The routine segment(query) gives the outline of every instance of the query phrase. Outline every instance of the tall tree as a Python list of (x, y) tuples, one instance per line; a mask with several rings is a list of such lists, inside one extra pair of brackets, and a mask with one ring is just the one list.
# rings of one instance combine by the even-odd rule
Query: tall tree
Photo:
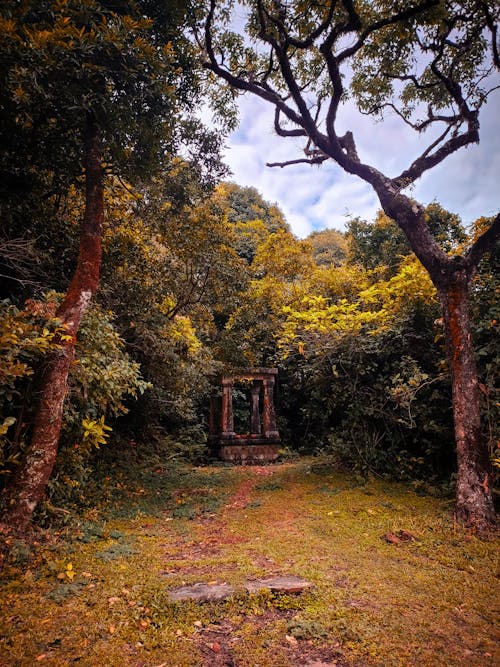
[[(85, 183), (85, 205), (80, 227), (79, 256), (71, 282), (57, 315), (65, 330), (59, 341), (59, 349), (49, 356), (40, 384), (40, 402), (35, 419), (31, 443), (8, 492), (7, 525), (22, 527), (28, 522), (45, 489), (55, 461), (69, 369), (73, 360), (75, 341), (81, 319), (98, 287), (101, 257), (105, 167), (123, 176), (144, 173), (162, 163), (167, 152), (171, 153), (180, 134), (179, 109), (197, 89), (189, 54), (189, 47), (181, 29), (188, 3), (181, 0), (169, 4), (166, 8), (148, 0), (85, 0), (32, 0), (22, 3), (2, 3), (0, 17), (3, 34), (1, 78), (0, 125), (6, 148), (1, 167), (3, 171), (10, 170), (12, 183), (30, 201), (35, 185), (46, 196), (61, 195), (70, 183)], [(26, 216), (27, 210), (6, 203), (5, 210)]]
[[(469, 322), (468, 303), (469, 286), (481, 256), (500, 235), (500, 213), (463, 255), (448, 254), (436, 240), (427, 224), (424, 207), (403, 192), (420, 177), (463, 147), (479, 142), (479, 112), (495, 85), (486, 86), (500, 66), (497, 28), (500, 6), (481, 0), (381, 0), (365, 3), (348, 0), (319, 0), (311, 3), (300, 0), (248, 0), (242, 4), (248, 7), (245, 35), (236, 34), (228, 28), (234, 3), (208, 0), (204, 28), (197, 33), (205, 54), (205, 66), (235, 90), (255, 94), (274, 106), (274, 129), (280, 137), (305, 139), (305, 156), (270, 167), (301, 162), (318, 165), (331, 159), (345, 170), (372, 185), (386, 214), (397, 222), (438, 290), (448, 342), (448, 361), (451, 375), (458, 467), (456, 512), (460, 522), (482, 528), (493, 525), (495, 516), (490, 486), (491, 468), (488, 451), (481, 433), (479, 388)], [(353, 130), (342, 132), (338, 112), (347, 96), (352, 96), (360, 112), (380, 117), (387, 111), (394, 112), (409, 129), (430, 137), (424, 151), (398, 175), (392, 178), (361, 159)]]

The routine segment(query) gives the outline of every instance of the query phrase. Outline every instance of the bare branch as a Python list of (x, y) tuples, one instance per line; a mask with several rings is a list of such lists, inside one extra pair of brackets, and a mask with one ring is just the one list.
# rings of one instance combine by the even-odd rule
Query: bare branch
[[(419, 158), (418, 157), (408, 169), (404, 171), (397, 177), (393, 179), (393, 184), (399, 189), (406, 187), (417, 179), (425, 172), (441, 162), (447, 157), (461, 148), (473, 143), (477, 143), (479, 139), (478, 124), (476, 123), (465, 132), (452, 137), (443, 145), (434, 152), (429, 154), (429, 150), (432, 150), (432, 144)], [(448, 131), (448, 127), (438, 140), (434, 144), (440, 143)]]
[(404, 123), (417, 132), (421, 132), (434, 122), (443, 122), (449, 125), (457, 124), (462, 118), (458, 115), (451, 116), (439, 115), (435, 115), (430, 104), (428, 107), (428, 117), (423, 121), (416, 123), (411, 122), (394, 104), (395, 103), (387, 103), (377, 105), (373, 107), (367, 112), (361, 112), (365, 115), (371, 115), (380, 112), (384, 109), (391, 109)]
[(436, 138), (434, 142), (428, 146), (426, 150), (422, 153), (421, 158), (426, 158), (439, 144), (443, 142), (451, 130), (453, 126), (449, 124), (444, 130), (440, 136)]
[(343, 137), (339, 137), (338, 140), (341, 147), (345, 152), (348, 157), (355, 162), (360, 162), (355, 143), (353, 135), (351, 131), (347, 131)]
[(296, 164), (302, 164), (317, 165), (329, 159), (329, 156), (323, 154), (313, 158), (309, 159), (305, 158), (301, 158), (284, 162), (266, 163), (266, 166), (271, 167), (279, 167), (281, 168)]
[(276, 132), (279, 136), (286, 137), (307, 137), (307, 134), (305, 130), (301, 129), (288, 130), (281, 127), (280, 122), (280, 110), (277, 106), (275, 109), (274, 126)]

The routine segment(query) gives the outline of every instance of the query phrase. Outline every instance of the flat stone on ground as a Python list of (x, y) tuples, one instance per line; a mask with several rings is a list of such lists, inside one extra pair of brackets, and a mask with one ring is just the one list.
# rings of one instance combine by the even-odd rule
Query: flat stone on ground
[(278, 576), (269, 578), (252, 581), (247, 582), (246, 587), (247, 592), (252, 593), (258, 592), (264, 590), (269, 590), (273, 592), (292, 593), (300, 593), (307, 589), (311, 586), (311, 583), (305, 580), (295, 576)]
[(229, 598), (236, 590), (228, 584), (216, 584), (212, 585), (201, 583), (182, 587), (169, 591), (169, 597), (171, 601), (175, 602), (191, 600), (199, 601), (222, 600)]
[[(168, 594), (170, 601), (175, 602), (192, 600), (201, 602), (213, 600), (225, 600), (237, 592), (234, 587), (226, 583), (220, 584), (213, 584), (197, 583), (192, 585), (182, 587), (171, 590)], [(244, 589), (251, 594), (266, 590), (277, 592), (292, 594), (298, 594), (309, 588), (311, 584), (305, 580), (295, 576), (276, 576), (274, 577), (246, 582)]]

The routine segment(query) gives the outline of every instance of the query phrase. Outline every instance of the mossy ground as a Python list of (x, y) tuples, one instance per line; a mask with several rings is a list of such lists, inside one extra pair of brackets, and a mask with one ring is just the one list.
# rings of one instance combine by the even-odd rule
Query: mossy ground
[[(478, 537), (454, 528), (452, 502), (416, 494), (413, 486), (372, 480), (364, 484), (316, 460), (304, 460), (265, 467), (213, 467), (177, 470), (155, 469), (143, 487), (123, 491), (106, 521), (102, 511), (91, 513), (78, 527), (66, 530), (64, 535), (42, 532), (32, 545), (14, 543), (1, 587), (2, 622), (0, 648), (0, 666), (65, 665), (124, 667), (217, 667), (285, 667), (312, 664), (402, 666), (483, 666), (500, 664), (495, 622), (498, 618), (498, 542), (494, 536)], [(262, 594), (253, 596), (239, 595), (225, 602), (170, 604), (166, 592), (185, 583), (227, 582), (236, 585), (273, 574), (294, 574), (309, 580), (314, 587), (302, 596)], [(415, 538), (391, 545), (382, 536), (406, 530)]]

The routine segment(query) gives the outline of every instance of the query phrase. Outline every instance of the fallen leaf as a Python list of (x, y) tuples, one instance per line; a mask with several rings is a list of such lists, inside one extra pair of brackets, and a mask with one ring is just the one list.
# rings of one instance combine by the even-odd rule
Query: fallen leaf
[(219, 653), (221, 649), (221, 647), (219, 643), (215, 642), (211, 643), (208, 643), (207, 646), (215, 653)]
[(401, 544), (401, 539), (392, 533), (385, 533), (387, 534), (383, 535), (383, 539), (387, 542), (391, 544), (397, 545)]
[(39, 654), (41, 655), (37, 656), (36, 660), (39, 661), (43, 660), (46, 656), (45, 652), (44, 654)]
[(109, 632), (110, 634), (114, 634), (115, 630), (116, 630), (116, 626), (114, 625), (110, 625), (109, 628)]
[(113, 597), (108, 598), (108, 602), (110, 606), (111, 606), (117, 602), (121, 601), (121, 599), (120, 597), (112, 596)]
[(289, 635), (286, 635), (285, 637), (288, 642), (292, 645), (294, 645), (294, 646), (298, 644), (298, 640), (294, 637)]

